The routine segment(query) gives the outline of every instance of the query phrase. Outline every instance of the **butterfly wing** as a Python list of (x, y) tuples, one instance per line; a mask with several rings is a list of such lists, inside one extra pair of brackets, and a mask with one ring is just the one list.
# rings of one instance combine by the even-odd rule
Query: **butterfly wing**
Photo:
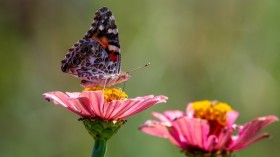
[(63, 72), (71, 74), (79, 78), (84, 82), (86, 82), (93, 86), (102, 85), (107, 83), (103, 81), (111, 80), (111, 82), (107, 82), (113, 84), (125, 81), (125, 79), (121, 79), (124, 75), (120, 76), (121, 58), (119, 40), (118, 35), (118, 31), (116, 25), (115, 19), (111, 12), (108, 8), (104, 7), (96, 12), (93, 22), (90, 29), (88, 30), (83, 39), (78, 42), (71, 48), (69, 50), (65, 57), (61, 62), (62, 63), (61, 68)]
[(106, 79), (107, 74), (108, 75), (115, 74), (116, 72), (116, 67), (118, 66), (117, 62), (112, 62), (109, 58), (108, 54), (107, 53), (103, 48), (97, 41), (90, 39), (83, 39), (76, 43), (69, 51), (66, 56), (62, 61), (62, 65), (61, 68), (63, 72), (71, 74), (83, 80), (87, 80), (89, 81), (101, 79)]
[(95, 15), (94, 19), (91, 25), (91, 27), (87, 32), (84, 37), (84, 39), (92, 39), (98, 41), (106, 51), (108, 54), (110, 59), (114, 62), (118, 62), (117, 73), (119, 73), (120, 72), (121, 60), (120, 46), (119, 42), (118, 31), (116, 24), (115, 19), (111, 12), (107, 7), (103, 7), (96, 12)]

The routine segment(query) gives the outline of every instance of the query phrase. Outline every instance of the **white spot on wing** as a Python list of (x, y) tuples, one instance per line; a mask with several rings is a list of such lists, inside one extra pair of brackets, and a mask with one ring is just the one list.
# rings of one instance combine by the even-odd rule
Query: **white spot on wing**
[(120, 49), (117, 47), (113, 45), (109, 45), (108, 48), (110, 51), (120, 52)]
[(110, 18), (109, 19), (113, 21), (115, 20), (114, 16), (110, 16)]
[(103, 31), (104, 29), (104, 25), (100, 25), (99, 28), (99, 30)]
[(110, 33), (117, 34), (118, 32), (118, 30), (116, 29), (108, 29), (108, 33)]

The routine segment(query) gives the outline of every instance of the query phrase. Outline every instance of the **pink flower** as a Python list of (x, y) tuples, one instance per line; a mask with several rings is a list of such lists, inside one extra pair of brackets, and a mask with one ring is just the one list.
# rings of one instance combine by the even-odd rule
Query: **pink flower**
[(158, 103), (166, 102), (167, 97), (163, 96), (154, 96), (152, 95), (130, 99), (126, 99), (127, 95), (123, 92), (118, 89), (114, 88), (105, 89), (96, 91), (89, 91), (75, 92), (71, 93), (69, 92), (64, 93), (58, 91), (45, 93), (43, 94), (47, 100), (53, 100), (55, 104), (59, 104), (67, 109), (80, 116), (86, 118), (99, 118), (105, 120), (121, 120), (138, 113)]
[[(149, 120), (140, 127), (140, 130), (148, 134), (169, 139), (171, 143), (182, 149), (188, 155), (197, 155), (197, 156), (205, 154), (212, 155), (224, 155), (222, 156), (230, 155), (232, 152), (241, 150), (262, 139), (270, 136), (266, 133), (259, 135), (256, 134), (263, 128), (273, 122), (278, 121), (278, 117), (271, 115), (257, 118), (243, 125), (236, 125), (234, 123), (238, 116), (238, 112), (231, 109), (229, 105), (223, 103), (211, 101), (201, 101), (190, 103), (187, 107), (186, 113), (179, 111), (167, 111), (162, 114), (158, 113), (153, 113), (154, 116), (159, 119), (159, 121)], [(238, 132), (235, 136), (234, 132)]]

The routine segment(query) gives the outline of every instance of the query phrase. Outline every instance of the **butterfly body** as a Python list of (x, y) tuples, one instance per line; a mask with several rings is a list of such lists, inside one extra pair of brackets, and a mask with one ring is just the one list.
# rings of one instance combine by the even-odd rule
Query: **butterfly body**
[(70, 48), (64, 59), (61, 62), (61, 70), (66, 73), (70, 74), (82, 80), (80, 84), (84, 87), (103, 86), (111, 86), (129, 80), (129, 74), (121, 71), (121, 57), (119, 41), (118, 35), (118, 31), (115, 23), (115, 19), (111, 12), (108, 8), (104, 7), (97, 11), (95, 15), (94, 20), (90, 28), (85, 35), (82, 40), (80, 40)]

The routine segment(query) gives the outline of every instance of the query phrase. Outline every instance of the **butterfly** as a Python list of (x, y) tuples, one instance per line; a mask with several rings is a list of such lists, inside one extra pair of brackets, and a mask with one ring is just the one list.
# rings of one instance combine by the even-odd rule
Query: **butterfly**
[(61, 62), (61, 70), (66, 73), (70, 74), (80, 79), (81, 79), (81, 86), (85, 87), (106, 86), (111, 86), (128, 80), (131, 76), (126, 72), (121, 72), (121, 56), (118, 32), (114, 16), (113, 16), (111, 11), (107, 7), (103, 7), (96, 11), (95, 16), (90, 28), (86, 33), (83, 38), (73, 45), (69, 50), (65, 57)]

